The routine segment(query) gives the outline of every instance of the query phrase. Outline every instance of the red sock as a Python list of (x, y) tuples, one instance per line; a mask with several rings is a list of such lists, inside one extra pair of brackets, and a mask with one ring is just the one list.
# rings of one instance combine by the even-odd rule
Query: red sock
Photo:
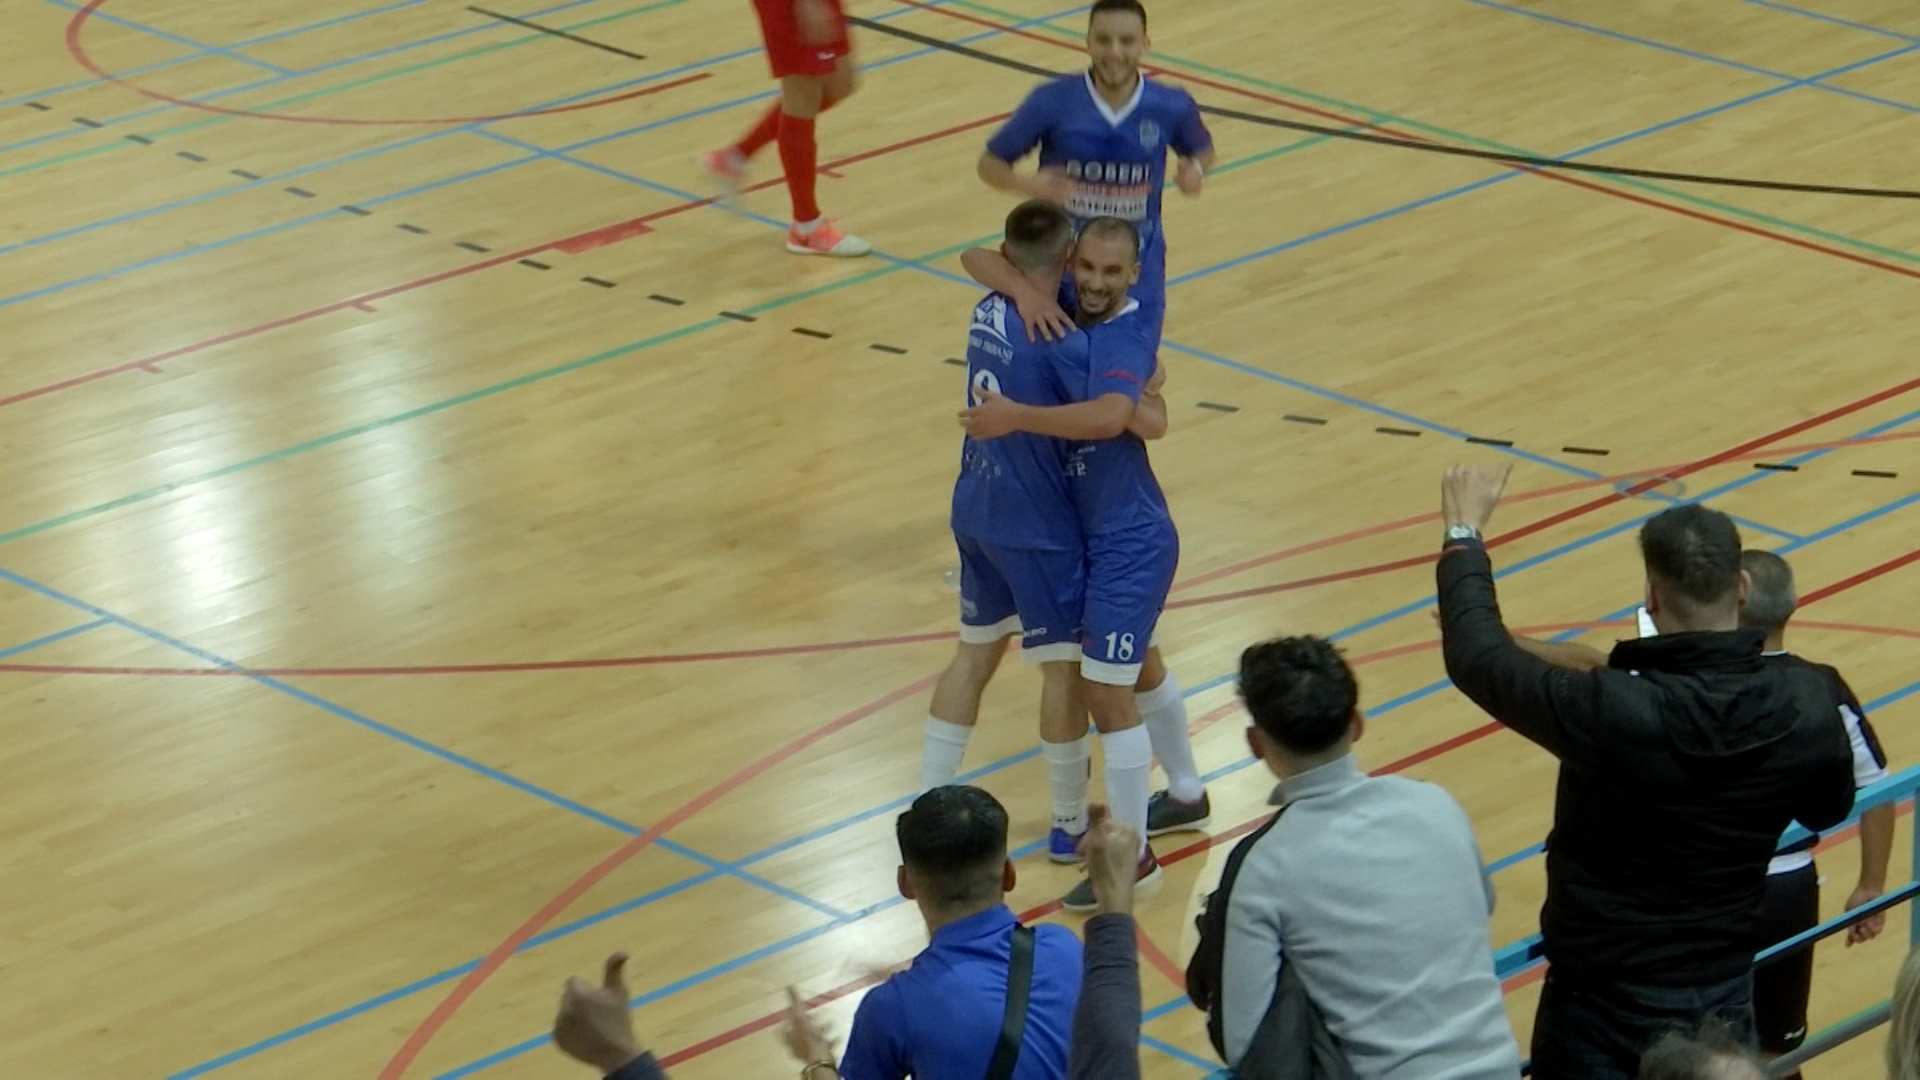
[(750, 158), (777, 137), (781, 110), (779, 105), (775, 104), (733, 148), (744, 158)]
[(813, 222), (822, 215), (815, 200), (816, 164), (815, 122), (813, 118), (801, 118), (784, 114), (779, 117), (778, 134), (779, 151), (791, 197), (794, 222), (799, 223)]

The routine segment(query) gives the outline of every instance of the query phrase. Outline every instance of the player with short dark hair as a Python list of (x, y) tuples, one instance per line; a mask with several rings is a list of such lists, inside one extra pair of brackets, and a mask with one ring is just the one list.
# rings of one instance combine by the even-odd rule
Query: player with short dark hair
[[(1087, 358), (1056, 353), (1069, 405), (989, 392), (963, 416), (971, 436), (990, 440), (1012, 432), (1072, 439), (1068, 476), (1086, 552), (1080, 667), (1086, 703), (1105, 749), (1107, 790), (1116, 820), (1142, 834), (1140, 881), (1152, 881), (1159, 869), (1145, 837), (1204, 828), (1210, 823), (1210, 803), (1193, 760), (1183, 696), (1153, 647), (1153, 635), (1178, 567), (1179, 537), (1138, 429), (1141, 415), (1157, 419), (1156, 434), (1164, 429), (1164, 402), (1157, 397), (1156, 329), (1129, 290), (1140, 274), (1136, 228), (1124, 219), (1098, 218), (1084, 226), (1072, 257), (1079, 331), (1092, 341)], [(977, 250), (962, 261), (990, 284), (1016, 269)], [(1064, 906), (1077, 911), (1094, 905), (1088, 880), (1069, 893)], [(1151, 763), (1157, 754), (1169, 776), (1169, 789), (1151, 795)], [(1049, 846), (1066, 847), (1077, 842), (1070, 823), (1057, 822)], [(1068, 752), (1067, 745), (1043, 736), (1050, 761)]]
[[(1063, 204), (1081, 227), (1096, 217), (1117, 217), (1132, 223), (1138, 231), (1141, 277), (1133, 290), (1157, 343), (1165, 306), (1165, 244), (1161, 228), (1161, 204), (1169, 149), (1181, 159), (1175, 181), (1184, 194), (1198, 195), (1214, 158), (1212, 139), (1191, 96), (1183, 90), (1151, 83), (1139, 69), (1149, 45), (1145, 8), (1136, 0), (1099, 0), (1091, 7), (1087, 43), (1090, 65), (1086, 72), (1049, 81), (1032, 90), (1005, 125), (990, 139), (978, 165), (978, 173), (989, 186)], [(1013, 297), (1024, 313), (1037, 317), (1054, 308), (1055, 296), (1024, 290)], [(1014, 163), (1038, 150), (1039, 170), (1029, 175), (1014, 171)]]
[(787, 250), (797, 254), (861, 257), (872, 249), (866, 241), (843, 232), (822, 213), (815, 199), (817, 175), (816, 117), (850, 96), (856, 86), (846, 21), (839, 0), (754, 0), (773, 76), (781, 81), (781, 98), (736, 144), (702, 155), (701, 161), (710, 176), (729, 197), (740, 186), (748, 161), (767, 144), (777, 142), (794, 212), (787, 239)]

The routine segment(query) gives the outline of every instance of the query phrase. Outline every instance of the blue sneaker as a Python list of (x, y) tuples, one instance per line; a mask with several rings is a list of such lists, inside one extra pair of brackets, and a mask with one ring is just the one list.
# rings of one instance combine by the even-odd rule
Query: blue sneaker
[(1085, 835), (1085, 831), (1071, 833), (1060, 827), (1056, 826), (1051, 829), (1048, 840), (1048, 859), (1057, 864), (1069, 865), (1084, 862), (1083, 856), (1079, 853), (1079, 846)]

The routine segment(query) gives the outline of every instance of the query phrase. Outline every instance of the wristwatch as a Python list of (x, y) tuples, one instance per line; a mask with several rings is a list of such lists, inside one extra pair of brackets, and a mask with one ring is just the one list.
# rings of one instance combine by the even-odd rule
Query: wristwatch
[(1446, 530), (1445, 539), (1448, 544), (1470, 541), (1481, 542), (1482, 536), (1478, 529), (1470, 525), (1462, 523), (1453, 525)]

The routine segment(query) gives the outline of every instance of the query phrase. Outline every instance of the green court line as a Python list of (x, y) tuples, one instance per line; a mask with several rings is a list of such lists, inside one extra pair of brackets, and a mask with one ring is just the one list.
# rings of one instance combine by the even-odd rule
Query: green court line
[[(348, 439), (433, 414), (628, 355), (724, 325), (736, 325), (735, 320), (715, 317), (588, 356), (314, 439), (210, 471), (160, 485), (0, 534), (2, 545), (189, 487), (283, 460)], [(821, 295), (859, 285), (952, 255), (999, 238), (998, 231), (898, 263), (863, 272), (846, 279), (743, 308), (741, 314), (761, 314)], [(1331, 136), (1318, 135), (1217, 166), (1212, 175), (1235, 170), (1328, 141)]]
[[(1151, 64), (1189, 68), (1196, 72), (1363, 115), (1373, 122), (1390, 122), (1415, 131), (1502, 152), (1543, 157), (1539, 152), (1443, 128), (1374, 108), (1156, 51), (1148, 58)], [(1658, 194), (1671, 199), (1866, 252), (1910, 263), (1920, 263), (1920, 255), (1719, 201), (1636, 178), (1615, 176), (1606, 178), (1622, 186)], [(971, 0), (951, 0), (950, 5), (1006, 20), (1020, 20), (1028, 18)], [(1033, 27), (1076, 42), (1083, 39), (1084, 33), (1044, 22)]]
[[(547, 39), (548, 35), (530, 31), (523, 37), (475, 47), (434, 59), (316, 89), (250, 107), (258, 111), (274, 110), (323, 98), (469, 59)], [(121, 140), (0, 171), (0, 179), (25, 174), (118, 150), (135, 148), (137, 144)], [(683, 4), (689, 0), (656, 0), (642, 6), (601, 16), (558, 28), (570, 32), (575, 32)], [(246, 118), (227, 115), (214, 115), (195, 121), (143, 133), (147, 138), (155, 140)]]

